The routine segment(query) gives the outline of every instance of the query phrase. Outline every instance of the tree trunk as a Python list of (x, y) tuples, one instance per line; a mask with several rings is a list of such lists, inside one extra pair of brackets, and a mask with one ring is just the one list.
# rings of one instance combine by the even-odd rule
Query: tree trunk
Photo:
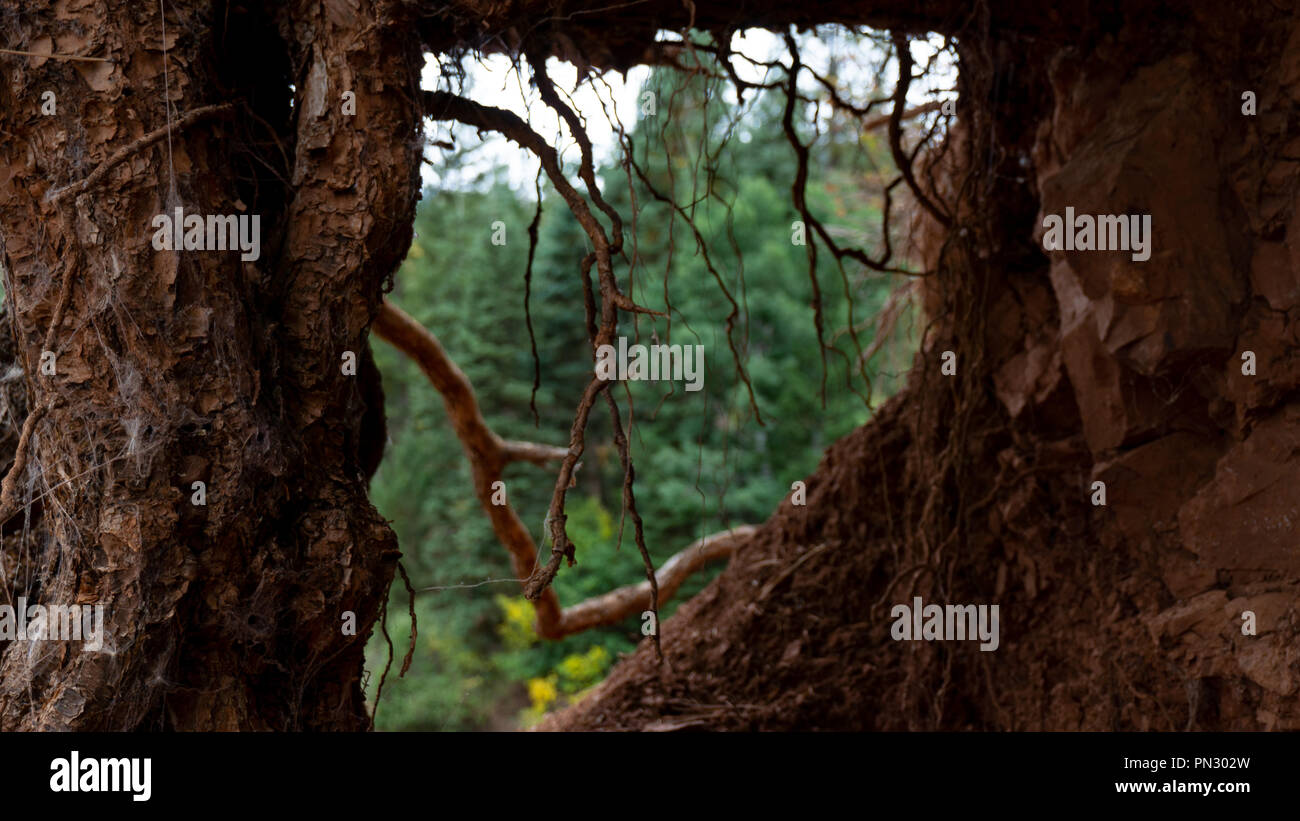
[[(4, 598), (35, 603), (104, 605), (104, 651), (64, 642), (9, 643), (0, 662), (0, 727), (7, 729), (360, 729), (368, 724), (360, 685), (364, 646), (395, 570), (396, 540), (366, 498), (383, 412), (366, 336), (384, 285), (409, 246), (420, 156), (417, 92), (421, 56), (400, 3), (287, 3), (276, 19), (240, 6), (197, 0), (168, 0), (165, 27), (157, 6), (117, 0), (75, 7), (40, 0), (4, 12), (6, 47), (21, 51), (107, 58), (107, 63), (5, 55), (10, 82), (0, 86), (0, 235), (16, 352), (33, 412), (26, 468), (14, 481), (18, 511), (6, 511)], [(156, 250), (154, 217), (180, 207), (185, 215), (259, 215), (261, 252)], [(54, 92), (55, 113), (42, 114), (44, 91)], [(195, 482), (206, 483), (206, 505), (195, 505)], [(55, 353), (53, 376), (40, 369), (46, 351)], [(96, 177), (92, 173), (128, 146), (128, 153)], [(356, 614), (356, 632), (344, 631), (346, 611)]]

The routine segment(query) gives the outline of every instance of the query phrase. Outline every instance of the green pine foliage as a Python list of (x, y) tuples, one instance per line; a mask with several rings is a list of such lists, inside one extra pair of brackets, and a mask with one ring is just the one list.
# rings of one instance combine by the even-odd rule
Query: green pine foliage
[[(657, 564), (698, 538), (736, 524), (762, 522), (817, 464), (826, 445), (867, 421), (873, 406), (896, 390), (916, 343), (907, 327), (871, 366), (872, 404), (865, 403), (866, 383), (856, 372), (845, 278), (862, 347), (871, 343), (872, 319), (897, 283), (853, 265), (842, 274), (822, 248), (818, 268), (828, 342), (825, 405), (821, 395), (823, 368), (812, 313), (807, 248), (792, 244), (794, 156), (781, 128), (782, 95), (751, 95), (742, 110), (706, 82), (658, 72), (646, 83), (660, 101), (654, 116), (642, 116), (629, 135), (636, 159), (654, 186), (688, 206), (721, 279), (742, 311), (727, 341), (726, 321), (732, 307), (706, 266), (688, 225), (617, 164), (602, 170), (602, 191), (622, 215), (638, 214), (626, 227), (626, 255), (636, 261), (630, 276), (626, 260), (616, 270), (625, 291), (649, 308), (671, 312), (671, 320), (622, 316), (618, 331), (632, 342), (705, 345), (704, 389), (687, 393), (680, 382), (627, 382), (611, 387), (625, 416), (634, 410), (630, 437), (646, 543)], [(474, 495), (469, 468), (437, 394), (412, 362), (378, 341), (374, 351), (385, 382), (390, 444), (371, 488), (372, 501), (396, 529), (416, 594), (419, 633), (414, 665), (403, 679), (396, 676), (409, 636), (406, 589), (395, 583), (387, 609), (395, 656), (378, 714), (379, 729), (501, 729), (521, 726), (582, 695), (642, 639), (639, 620), (553, 642), (539, 641), (531, 632), (532, 612), (512, 578), (511, 564)], [(427, 192), (416, 219), (417, 235), (391, 298), (436, 334), (473, 384), (486, 420), (502, 437), (565, 445), (578, 397), (592, 373), (592, 355), (584, 326), (579, 265), (588, 241), (555, 193), (543, 187), (543, 214), (532, 279), (531, 310), (541, 370), (536, 427), (529, 407), (534, 368), (522, 305), (533, 192), (516, 192), (502, 179), (486, 179), (470, 190)], [(583, 464), (568, 498), (568, 525), (579, 563), (562, 568), (554, 584), (563, 605), (643, 580), (645, 574), (621, 500), (621, 468), (603, 401), (592, 412)], [(874, 256), (880, 245), (881, 188), (892, 172), (885, 146), (841, 123), (813, 146), (807, 201), (842, 243), (856, 243)], [(554, 485), (554, 472), (518, 463), (505, 472), (509, 499), (546, 555), (542, 524)], [(389, 650), (378, 629), (368, 645), (368, 693), (372, 699)], [(717, 574), (720, 566), (691, 579), (662, 613), (664, 618)], [(759, 426), (732, 356), (731, 343), (739, 353), (765, 424)], [(506, 225), (506, 245), (492, 245), (492, 223)], [(812, 137), (804, 110), (798, 111), (802, 140)]]

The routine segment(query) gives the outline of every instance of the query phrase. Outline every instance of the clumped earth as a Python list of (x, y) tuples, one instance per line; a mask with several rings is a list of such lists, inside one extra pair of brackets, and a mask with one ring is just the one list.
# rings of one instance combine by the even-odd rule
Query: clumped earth
[[(925, 226), (921, 245), (938, 272), (925, 283), (933, 325), (908, 386), (864, 427), (831, 447), (809, 483), (807, 507), (783, 505), (713, 583), (662, 626), (664, 664), (645, 646), (582, 702), (547, 719), (544, 729), (810, 729), (1197, 730), (1300, 729), (1298, 620), (1300, 473), (1300, 361), (1295, 357), (1300, 303), (1300, 138), (1294, 106), (1300, 99), (1300, 24), (1262, 11), (1218, 9), (1157, 21), (1139, 13), (1067, 45), (1007, 35), (961, 43), (964, 131), (949, 136), (960, 160), (935, 163), (952, 224)], [(1042, 252), (1041, 219), (1069, 207), (1088, 214), (1151, 214), (1155, 235), (1151, 260), (1137, 263), (1125, 252)], [(976, 642), (893, 641), (889, 608), (915, 595), (928, 602), (1000, 605), (1002, 642), (996, 652), (980, 652)], [(958, 354), (958, 376), (939, 372), (944, 349)], [(1095, 481), (1105, 482), (1107, 505), (1092, 505)], [(1245, 611), (1255, 613), (1257, 635), (1242, 634)], [(1254, 91), (1257, 114), (1243, 113), (1244, 91)], [(1242, 374), (1247, 350), (1258, 360), (1254, 375)]]

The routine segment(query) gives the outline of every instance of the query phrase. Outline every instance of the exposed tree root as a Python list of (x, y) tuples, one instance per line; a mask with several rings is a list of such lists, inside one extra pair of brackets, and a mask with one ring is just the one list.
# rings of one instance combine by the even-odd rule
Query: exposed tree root
[[(563, 459), (570, 453), (564, 449), (535, 443), (503, 440), (485, 423), (471, 383), (446, 353), (435, 336), (398, 307), (385, 300), (372, 331), (416, 362), (443, 399), (453, 428), (470, 462), (476, 493), (499, 541), (510, 552), (517, 578), (524, 583), (533, 575), (537, 562), (536, 548), (530, 533), (508, 502), (493, 503), (494, 485), (500, 481), (505, 466), (512, 461), (526, 461), (541, 465)], [(548, 586), (532, 602), (537, 619), (536, 628), (539, 635), (553, 640), (596, 627), (616, 624), (646, 609), (657, 612), (657, 605), (669, 599), (687, 577), (709, 563), (730, 556), (753, 532), (752, 526), (741, 526), (702, 539), (672, 557), (645, 583), (627, 586), (562, 609), (554, 589)]]
[(178, 117), (175, 122), (152, 131), (146, 134), (117, 150), (82, 180), (50, 191), (48, 195), (49, 202), (57, 202), (67, 196), (74, 196), (88, 190), (103, 180), (109, 171), (137, 152), (165, 138), (170, 134), (212, 117), (223, 116), (233, 111), (235, 107), (233, 103), (222, 103), (212, 105), (200, 106)]

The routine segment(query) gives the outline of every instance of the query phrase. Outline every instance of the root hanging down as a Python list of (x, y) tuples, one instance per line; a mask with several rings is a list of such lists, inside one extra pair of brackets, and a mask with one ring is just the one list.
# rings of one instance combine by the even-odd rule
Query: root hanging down
[[(568, 458), (570, 450), (537, 443), (504, 440), (491, 430), (482, 416), (473, 387), (459, 367), (451, 360), (435, 336), (402, 310), (386, 300), (372, 329), (377, 335), (413, 360), (441, 395), (456, 434), (470, 462), (475, 491), (497, 538), (510, 553), (518, 582), (531, 580), (537, 565), (537, 550), (531, 535), (509, 503), (493, 504), (493, 484), (500, 481), (505, 465), (516, 460), (541, 465)], [(563, 609), (552, 586), (543, 587), (531, 600), (536, 616), (536, 631), (544, 638), (557, 639), (597, 627), (611, 625), (648, 610), (654, 613), (656, 646), (658, 641), (658, 606), (672, 597), (685, 579), (708, 564), (731, 556), (756, 530), (747, 524), (700, 539), (669, 559), (658, 571), (649, 571), (647, 581), (619, 588)], [(638, 544), (647, 567), (650, 559), (638, 532)], [(625, 479), (625, 493), (630, 491), (631, 472)]]
[[(631, 298), (620, 291), (613, 273), (612, 257), (622, 249), (622, 226), (617, 214), (601, 197), (592, 171), (591, 146), (584, 136), (580, 141), (583, 153), (582, 175), (597, 206), (611, 218), (615, 236), (613, 244), (583, 197), (576, 190), (564, 175), (555, 149), (513, 112), (480, 104), (449, 92), (425, 92), (425, 113), (437, 119), (452, 119), (482, 130), (496, 131), (533, 153), (592, 243), (599, 285), (599, 327), (591, 341), (593, 353), (600, 345), (612, 344), (617, 328), (618, 311), (662, 315), (656, 311), (636, 305)], [(548, 515), (552, 545), (550, 558), (546, 564), (532, 570), (525, 588), (525, 596), (534, 601), (548, 588), (563, 560), (574, 561), (573, 546), (565, 528), (565, 496), (585, 447), (585, 433), (590, 412), (599, 396), (611, 384), (593, 375), (581, 398), (571, 430), (569, 447), (561, 462)], [(579, 134), (582, 130), (576, 116), (559, 99), (544, 72), (544, 66), (537, 66), (537, 78), (544, 97)], [(645, 555), (644, 544), (637, 544)]]
[[(390, 303), (384, 304), (373, 328), (377, 334), (417, 361), (444, 399), (455, 430), (472, 464), (475, 490), (499, 540), (510, 552), (525, 595), (535, 606), (539, 634), (553, 638), (624, 618), (639, 606), (648, 606), (657, 620), (660, 601), (674, 592), (681, 569), (699, 566), (695, 558), (672, 562), (669, 574), (655, 571), (644, 537), (635, 494), (635, 471), (617, 402), (609, 391), (611, 383), (594, 375), (583, 389), (573, 418), (567, 447), (504, 442), (483, 421), (471, 386), (431, 333)], [(799, 216), (811, 229), (807, 249), (814, 321), (822, 354), (822, 395), (825, 402), (828, 352), (843, 360), (851, 389), (855, 371), (867, 385), (867, 394), (857, 393), (870, 406), (869, 361), (881, 347), (878, 338), (865, 350), (859, 339), (846, 260), (878, 273), (914, 275), (895, 255), (892, 228), (895, 189), (904, 183), (924, 210), (941, 223), (947, 218), (919, 187), (910, 166), (934, 132), (933, 126), (909, 154), (901, 145), (902, 123), (940, 109), (938, 100), (907, 108), (913, 63), (906, 35), (880, 41), (884, 55), (898, 64), (899, 78), (892, 92), (858, 105), (843, 97), (833, 81), (802, 62), (794, 36), (784, 34), (790, 63), (756, 61), (723, 45), (703, 43), (684, 30), (681, 44), (661, 47), (666, 65), (733, 84), (739, 97), (749, 90), (786, 94), (782, 126), (798, 165), (790, 196)], [(519, 145), (538, 160), (538, 209), (529, 228), (528, 264), (525, 273), (525, 319), (533, 336), (528, 305), (541, 204), (540, 178), (545, 175), (591, 243), (578, 271), (584, 298), (587, 334), (593, 358), (600, 346), (615, 343), (619, 312), (673, 318), (665, 281), (666, 314), (639, 305), (632, 299), (632, 276), (623, 291), (613, 272), (616, 258), (635, 268), (635, 244), (630, 261), (624, 251), (624, 218), (603, 196), (597, 176), (592, 143), (579, 114), (563, 99), (546, 69), (546, 49), (525, 45), (521, 55), (542, 102), (568, 130), (579, 150), (578, 176), (586, 195), (566, 175), (557, 149), (516, 113), (475, 101), (450, 90), (424, 91), (422, 101), (425, 116), (495, 133)], [(806, 72), (828, 91), (832, 107), (853, 117), (863, 131), (887, 127), (890, 155), (899, 167), (892, 181), (882, 185), (882, 250), (877, 258), (858, 248), (838, 244), (807, 203), (811, 141), (802, 141), (796, 132), (795, 106), (817, 102), (800, 90), (800, 76)], [(631, 517), (635, 542), (645, 568), (646, 581), (564, 610), (550, 585), (563, 562), (574, 564), (574, 547), (566, 529), (566, 497), (584, 453), (589, 417), (602, 393), (611, 413), (614, 443), (622, 466), (623, 515)], [(707, 181), (690, 202), (679, 202), (671, 184), (665, 192), (650, 180), (619, 121), (617, 125), (629, 184), (635, 181), (688, 226), (702, 261), (730, 306), (725, 332), (737, 373), (746, 390), (755, 421), (765, 424), (734, 332), (745, 313), (743, 271), (738, 294), (734, 294), (696, 221), (695, 204), (711, 197), (730, 207), (714, 190), (714, 158), (705, 144)], [(541, 465), (559, 463), (546, 521), (551, 554), (541, 563), (532, 536), (508, 504), (491, 504), (492, 488), (508, 462), (521, 459)], [(851, 357), (827, 339), (818, 274), (818, 244), (822, 245), (836, 264), (848, 303), (848, 332), (856, 355)], [(781, 80), (757, 82), (743, 80), (731, 62), (736, 55), (759, 67), (784, 72)], [(746, 528), (707, 538), (710, 557), (735, 548)], [(541, 379), (534, 343), (534, 396)], [(887, 114), (875, 114), (876, 105), (893, 104)]]

